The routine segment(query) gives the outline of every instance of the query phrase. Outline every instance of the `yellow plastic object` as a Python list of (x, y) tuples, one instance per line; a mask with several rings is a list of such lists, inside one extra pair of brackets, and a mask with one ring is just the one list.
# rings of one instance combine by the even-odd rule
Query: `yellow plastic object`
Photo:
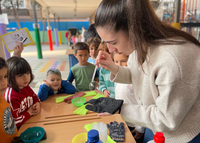
[[(85, 106), (87, 105), (82, 105), (82, 106), (78, 108), (78, 109), (73, 112), (75, 114), (82, 115), (86, 115), (88, 111), (89, 110), (85, 109)], [(105, 97), (105, 96), (98, 93), (97, 95), (92, 98), (92, 99), (96, 99), (101, 97)]]
[[(86, 124), (84, 127), (87, 131), (92, 130), (93, 124), (97, 122), (95, 122), (91, 124)], [(107, 142), (105, 143), (115, 143), (117, 142), (113, 141), (109, 135), (107, 135)]]
[(82, 105), (82, 106), (78, 108), (78, 109), (73, 112), (75, 114), (82, 115), (86, 115), (88, 111), (89, 110), (85, 109), (85, 106), (87, 105)]
[(69, 97), (70, 96), (74, 95), (75, 94), (70, 94), (72, 95), (69, 95), (61, 97), (56, 98), (56, 101), (54, 102), (58, 103), (63, 102), (65, 98)]
[(81, 133), (77, 135), (72, 139), (72, 143), (85, 143), (87, 140), (87, 133)]
[(90, 91), (92, 92), (84, 92), (87, 94), (82, 97), (84, 97), (93, 96), (97, 94), (95, 91)]
[(86, 98), (82, 97), (75, 97), (77, 98), (73, 98), (71, 101), (74, 106), (79, 107), (83, 105), (86, 101)]
[[(75, 94), (70, 94), (72, 95), (69, 95), (61, 97), (56, 98), (56, 102), (55, 100), (56, 103), (60, 103), (64, 101), (64, 99), (70, 96), (74, 95)], [(95, 91), (90, 91), (92, 92), (84, 92), (87, 94), (81, 97), (84, 97), (93, 96), (97, 94), (98, 95)]]
[(101, 97), (106, 97), (103, 95), (98, 93), (97, 95), (92, 98), (93, 99), (97, 99)]
[(171, 26), (175, 28), (180, 29), (180, 23), (172, 23)]

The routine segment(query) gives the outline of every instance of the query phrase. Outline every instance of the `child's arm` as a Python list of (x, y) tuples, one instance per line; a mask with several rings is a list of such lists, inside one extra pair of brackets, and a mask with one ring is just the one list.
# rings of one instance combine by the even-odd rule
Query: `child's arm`
[(50, 87), (45, 84), (41, 84), (43, 85), (40, 85), (39, 89), (38, 94), (39, 99), (42, 101), (46, 100), (48, 97), (48, 93), (50, 89)]
[(31, 107), (26, 111), (21, 112), (21, 110), (24, 110), (20, 108), (21, 102), (17, 99), (11, 99), (10, 105), (11, 107), (11, 112), (15, 121), (16, 126), (18, 127), (25, 123), (32, 115), (32, 112)]
[(103, 76), (102, 75), (102, 74), (100, 69), (99, 76), (99, 89), (103, 94), (104, 90), (107, 90), (104, 80)]
[(61, 87), (62, 85), (65, 89), (65, 93), (68, 94), (74, 94), (76, 91), (76, 89), (72, 84), (65, 80), (63, 80), (61, 84)]
[(67, 79), (67, 82), (68, 80), (71, 84), (73, 82), (74, 78), (74, 76), (71, 70), (71, 68), (69, 74), (69, 75)]
[(30, 90), (29, 88), (30, 92), (31, 96), (32, 94), (33, 100), (33, 104), (36, 104), (34, 103), (39, 102), (40, 104), (40, 99), (38, 97), (30, 87), (29, 86)]

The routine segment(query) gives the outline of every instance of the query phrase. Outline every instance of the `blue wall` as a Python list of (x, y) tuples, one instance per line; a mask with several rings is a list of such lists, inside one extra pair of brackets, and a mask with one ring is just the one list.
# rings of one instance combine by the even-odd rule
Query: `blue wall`
[[(65, 31), (69, 29), (70, 28), (78, 28), (76, 29), (81, 30), (83, 26), (84, 28), (85, 26), (86, 31), (88, 29), (90, 24), (89, 21), (76, 21), (72, 22), (68, 21), (69, 22), (60, 22), (60, 29), (61, 31)], [(33, 23), (35, 22), (20, 22), (21, 28), (24, 28), (25, 27), (29, 29), (29, 31), (34, 31), (33, 27)], [(17, 23), (15, 22), (9, 22), (9, 25), (8, 23), (7, 28), (18, 28)], [(44, 30), (43, 29), (43, 24), (42, 22), (38, 22), (38, 23), (40, 26), (40, 31)], [(54, 28), (54, 22), (50, 22), (50, 25), (53, 31)], [(58, 28), (58, 22), (56, 22), (57, 30)], [(47, 30), (46, 28), (47, 26), (47, 22), (45, 25), (45, 30)]]

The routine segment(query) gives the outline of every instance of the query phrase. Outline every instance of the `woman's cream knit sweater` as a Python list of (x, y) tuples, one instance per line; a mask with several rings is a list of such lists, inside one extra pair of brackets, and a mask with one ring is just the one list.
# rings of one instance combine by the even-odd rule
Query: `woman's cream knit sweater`
[(132, 83), (138, 105), (123, 104), (121, 111), (122, 118), (128, 122), (149, 128), (154, 132), (163, 132), (166, 139), (166, 143), (187, 143), (200, 133), (200, 47), (190, 43), (179, 45), (169, 45), (149, 47), (147, 60), (143, 64), (143, 72), (141, 67), (138, 66), (136, 53), (134, 52), (129, 56), (128, 67), (120, 67), (116, 76), (111, 75), (111, 80), (115, 82), (130, 84)]

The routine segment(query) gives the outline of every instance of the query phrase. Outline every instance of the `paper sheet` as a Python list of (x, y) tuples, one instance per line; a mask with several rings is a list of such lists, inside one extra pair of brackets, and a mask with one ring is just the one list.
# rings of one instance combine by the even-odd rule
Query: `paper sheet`
[(22, 29), (9, 33), (7, 33), (3, 35), (1, 35), (1, 37), (6, 47), (9, 52), (13, 51), (13, 49), (16, 45), (16, 41), (20, 42), (23, 46), (24, 47), (29, 45), (34, 44), (34, 43), (27, 28), (22, 28)]

